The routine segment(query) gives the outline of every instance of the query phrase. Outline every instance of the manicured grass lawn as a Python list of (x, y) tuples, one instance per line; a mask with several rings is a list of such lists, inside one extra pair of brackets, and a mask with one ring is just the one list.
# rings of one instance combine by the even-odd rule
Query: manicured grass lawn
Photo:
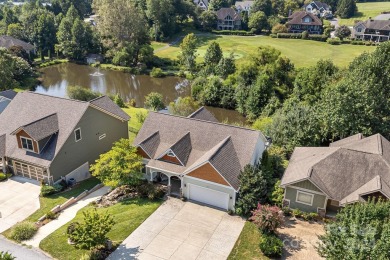
[(131, 142), (133, 141), (136, 136), (142, 125), (137, 119), (137, 113), (143, 113), (147, 114), (148, 112), (148, 110), (141, 108), (130, 107), (128, 108), (123, 108), (124, 112), (126, 112), (131, 118), (129, 122), (129, 138)]
[[(97, 208), (98, 212), (106, 213), (107, 212), (113, 217), (116, 223), (108, 234), (108, 238), (112, 240), (114, 244), (118, 244), (124, 240), (128, 236), (148, 217), (160, 206), (161, 201), (152, 201), (144, 199), (136, 199), (132, 200), (126, 201), (107, 208)], [(86, 250), (77, 249), (73, 246), (68, 244), (66, 232), (68, 223), (44, 239), (40, 244), (40, 248), (47, 252), (57, 259), (63, 260), (67, 259), (71, 260), (78, 259), (88, 251)], [(83, 216), (82, 212), (92, 210), (94, 206), (87, 206), (78, 212), (75, 218), (71, 222), (77, 221), (82, 223), (83, 219)]]
[[(336, 65), (345, 67), (357, 56), (366, 51), (368, 52), (372, 51), (376, 48), (369, 46), (347, 45), (332, 45), (322, 42), (294, 39), (278, 39), (265, 36), (252, 37), (238, 36), (221, 36), (210, 34), (208, 35), (197, 36), (199, 41), (198, 57), (197, 60), (199, 62), (203, 61), (206, 50), (211, 41), (217, 41), (220, 45), (223, 51), (226, 56), (233, 52), (236, 58), (238, 64), (242, 64), (246, 62), (250, 56), (256, 52), (259, 46), (271, 46), (281, 51), (283, 55), (291, 59), (296, 67), (302, 67), (311, 66), (321, 59), (331, 59)], [(155, 52), (157, 56), (174, 59), (176, 59), (179, 53), (179, 43), (174, 46)]]
[(235, 245), (228, 258), (228, 260), (237, 260), (246, 259), (257, 260), (270, 259), (263, 255), (259, 248), (260, 238), (261, 235), (257, 227), (251, 222), (247, 221)]
[(357, 3), (358, 10), (358, 14), (355, 16), (351, 18), (347, 19), (339, 19), (339, 23), (340, 25), (344, 25), (353, 26), (356, 20), (366, 20), (370, 17), (373, 18), (380, 14), (381, 12), (386, 11), (390, 11), (390, 2), (367, 2), (365, 3)]
[(153, 41), (152, 43), (151, 41), (151, 45), (154, 50), (159, 49), (167, 45), (166, 43), (157, 42)]

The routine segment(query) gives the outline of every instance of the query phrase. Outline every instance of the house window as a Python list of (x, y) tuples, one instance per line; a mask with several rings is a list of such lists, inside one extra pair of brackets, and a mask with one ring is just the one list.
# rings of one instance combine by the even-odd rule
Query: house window
[(358, 27), (357, 32), (361, 32), (362, 30), (362, 28), (359, 28)]
[(79, 128), (74, 131), (75, 137), (75, 141), (77, 142), (81, 140), (82, 138), (81, 133), (81, 129)]
[(103, 134), (99, 136), (99, 140), (101, 140), (105, 138), (106, 136), (106, 134)]
[(305, 17), (304, 20), (305, 23), (308, 23), (312, 20), (308, 17)]
[(175, 157), (175, 154), (171, 151), (170, 150), (167, 154), (167, 156), (171, 157)]
[(312, 206), (313, 203), (314, 195), (312, 194), (300, 191), (297, 191), (296, 200), (296, 202), (303, 204)]
[(32, 140), (28, 138), (22, 137), (21, 136), (21, 141), (23, 149), (30, 151), (34, 151), (33, 144)]

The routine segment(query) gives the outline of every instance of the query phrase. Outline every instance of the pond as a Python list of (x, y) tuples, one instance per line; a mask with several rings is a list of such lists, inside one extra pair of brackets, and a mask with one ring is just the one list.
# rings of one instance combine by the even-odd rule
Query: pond
[[(161, 78), (154, 78), (147, 75), (133, 75), (119, 71), (107, 70), (100, 70), (90, 66), (71, 63), (65, 63), (41, 69), (42, 75), (42, 84), (37, 87), (35, 92), (60, 97), (67, 97), (67, 86), (82, 86), (103, 94), (109, 94), (114, 95), (118, 93), (126, 101), (133, 99), (136, 101), (136, 106), (140, 107), (144, 107), (144, 100), (145, 96), (152, 92), (156, 92), (161, 93), (164, 97), (164, 103), (168, 104), (178, 98), (190, 95), (190, 88), (187, 80), (177, 77), (172, 76)], [(207, 107), (216, 117), (221, 122), (226, 121), (233, 123), (244, 123), (245, 119), (237, 111), (218, 108)]]

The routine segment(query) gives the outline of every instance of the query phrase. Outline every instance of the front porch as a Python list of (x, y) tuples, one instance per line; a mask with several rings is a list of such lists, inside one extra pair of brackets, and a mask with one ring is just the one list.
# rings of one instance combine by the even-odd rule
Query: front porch
[(150, 169), (149, 172), (149, 176), (148, 180), (154, 183), (158, 183), (167, 187), (167, 194), (168, 196), (172, 196), (180, 198), (183, 197), (183, 176), (178, 175), (176, 174), (164, 172), (160, 170)]

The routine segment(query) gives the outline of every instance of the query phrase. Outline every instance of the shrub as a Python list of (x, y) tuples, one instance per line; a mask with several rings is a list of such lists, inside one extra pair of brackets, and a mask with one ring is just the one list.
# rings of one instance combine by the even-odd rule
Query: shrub
[(272, 234), (263, 234), (260, 240), (260, 242), (259, 246), (264, 255), (270, 257), (277, 257), (281, 256), (283, 247), (283, 242), (276, 235)]
[(154, 67), (150, 73), (150, 76), (156, 78), (160, 78), (165, 76), (165, 74), (161, 68), (156, 68)]
[(328, 37), (325, 35), (311, 34), (307, 34), (304, 32), (302, 33), (277, 33), (276, 37), (279, 38), (298, 39), (306, 39), (310, 40), (319, 41), (325, 42), (326, 41)]
[(162, 94), (155, 92), (150, 92), (145, 98), (145, 107), (152, 110), (157, 111), (165, 108), (165, 106), (163, 100), (164, 99), (162, 95)]
[(297, 218), (298, 218), (302, 217), (303, 213), (301, 210), (297, 209), (293, 209), (292, 211), (292, 215)]
[(128, 106), (132, 107), (136, 107), (136, 100), (133, 98), (129, 100), (128, 105)]
[(292, 214), (292, 210), (288, 207), (283, 207), (282, 210), (284, 215), (287, 216), (291, 216)]
[(74, 243), (77, 248), (90, 249), (96, 246), (105, 244), (107, 240), (106, 235), (111, 229), (115, 222), (112, 217), (108, 214), (99, 214), (96, 209), (91, 211), (83, 212), (84, 218), (84, 223), (74, 225), (72, 228), (68, 227), (68, 238)]
[(61, 192), (63, 189), (64, 191), (64, 187), (60, 184), (54, 184), (53, 187), (55, 190), (55, 192)]
[(277, 229), (278, 228), (282, 225), (283, 221), (283, 217), (282, 212), (279, 207), (275, 206), (264, 205), (258, 204), (258, 205), (257, 209), (252, 212), (252, 217), (250, 217), (250, 220), (259, 228), (261, 232), (266, 233), (275, 233)]
[(148, 182), (144, 182), (136, 187), (138, 194), (142, 197), (148, 198), (152, 200), (161, 198), (165, 195), (165, 191), (162, 187), (158, 187), (152, 183)]
[(0, 172), (0, 182), (3, 181), (7, 179), (7, 175), (2, 172)]
[(11, 254), (7, 252), (1, 251), (0, 252), (0, 260), (13, 260), (17, 258), (15, 257)]
[(212, 33), (222, 35), (229, 35), (246, 36), (253, 36), (256, 35), (252, 32), (245, 31), (241, 30), (213, 30)]
[(288, 31), (286, 26), (282, 24), (279, 23), (275, 25), (272, 28), (272, 34), (285, 33), (289, 32)]
[(56, 189), (52, 186), (48, 185), (44, 185), (42, 186), (41, 187), (41, 196), (45, 197), (50, 195), (56, 193)]
[(327, 43), (333, 45), (340, 45), (342, 43), (340, 39), (336, 38), (329, 38), (328, 40), (327, 38)]
[(70, 99), (73, 99), (83, 101), (90, 101), (102, 95), (89, 89), (79, 86), (68, 86), (67, 90), (67, 94)]
[(308, 31), (303, 31), (301, 35), (302, 37), (302, 39), (308, 39), (309, 35)]
[(11, 232), (10, 237), (14, 240), (18, 241), (19, 242), (30, 239), (34, 236), (38, 229), (36, 225), (34, 223), (25, 221), (26, 222), (21, 222), (15, 225), (11, 230)]
[(56, 219), (57, 215), (51, 211), (48, 211), (45, 216), (47, 217), (45, 218), (51, 220)]
[(143, 124), (147, 116), (147, 113), (144, 113), (140, 111), (136, 112), (136, 117), (138, 122), (142, 124)]
[(125, 108), (126, 106), (123, 100), (119, 94), (120, 93), (116, 94), (113, 101), (121, 108)]

